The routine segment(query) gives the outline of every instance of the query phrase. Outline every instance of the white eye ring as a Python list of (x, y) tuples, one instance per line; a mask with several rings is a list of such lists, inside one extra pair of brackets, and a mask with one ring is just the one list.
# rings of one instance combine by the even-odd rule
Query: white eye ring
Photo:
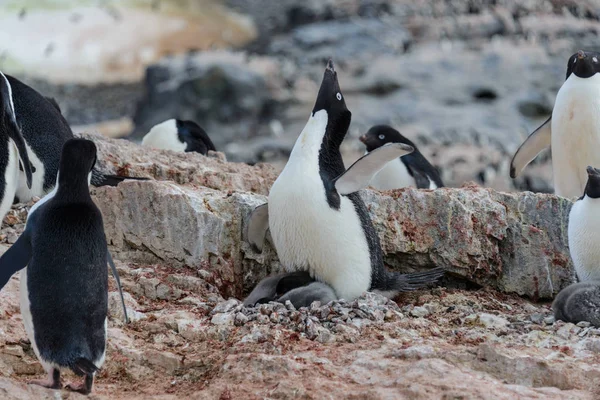
[(342, 96), (341, 93), (338, 92), (336, 95), (336, 98), (341, 101), (342, 100)]
[(378, 136), (380, 140), (383, 140), (385, 137), (385, 135), (383, 134), (381, 134)]

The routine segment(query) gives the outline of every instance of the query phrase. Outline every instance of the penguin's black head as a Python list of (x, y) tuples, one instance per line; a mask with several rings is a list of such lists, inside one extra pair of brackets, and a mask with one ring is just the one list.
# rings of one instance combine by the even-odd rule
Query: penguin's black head
[(584, 193), (584, 197), (586, 196), (593, 199), (600, 198), (600, 170), (590, 166), (587, 167), (588, 180), (585, 189)]
[(571, 73), (580, 78), (587, 78), (591, 77), (600, 71), (600, 53), (580, 50), (571, 56), (568, 62), (566, 78), (568, 79)]
[(338, 81), (336, 72), (334, 68), (333, 61), (329, 59), (312, 113), (313, 117), (317, 113), (323, 110), (327, 113), (328, 122), (327, 127), (327, 135), (338, 138), (340, 143), (347, 131), (351, 120), (351, 113), (346, 106), (344, 97), (341, 91)]
[(77, 185), (83, 183), (87, 186), (88, 175), (90, 174), (96, 162), (96, 156), (97, 152), (95, 144), (90, 140), (75, 138), (65, 142), (62, 149), (59, 171), (59, 189), (68, 186)]
[(209, 150), (216, 151), (216, 149), (213, 143), (204, 129), (199, 126), (196, 122), (188, 120), (176, 120), (177, 133), (180, 141), (188, 144), (186, 151), (194, 151), (206, 155)]
[(388, 143), (399, 143), (408, 144), (416, 150), (414, 143), (405, 137), (399, 132), (393, 128), (387, 125), (377, 125), (370, 128), (368, 132), (360, 137), (359, 140), (364, 143), (368, 152), (370, 152)]

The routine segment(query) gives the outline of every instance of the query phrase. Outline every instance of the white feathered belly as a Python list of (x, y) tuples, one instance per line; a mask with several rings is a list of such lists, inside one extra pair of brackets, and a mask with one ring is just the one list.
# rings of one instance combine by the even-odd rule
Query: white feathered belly
[(583, 193), (587, 180), (586, 166), (590, 165), (596, 167), (600, 167), (600, 73), (591, 78), (582, 79), (572, 75), (559, 91), (552, 116), (552, 138), (551, 142), (555, 191), (559, 195), (570, 198), (580, 197)]
[(568, 237), (570, 253), (572, 258), (579, 281), (586, 281), (600, 279), (600, 235), (598, 234), (600, 227), (600, 199), (591, 199), (586, 197), (582, 200), (575, 203), (572, 208), (569, 216)]
[(414, 178), (410, 174), (404, 163), (398, 158), (387, 163), (379, 172), (375, 174), (370, 183), (371, 186), (379, 190), (389, 190), (407, 187), (415, 187), (417, 186)]
[(341, 205), (339, 211), (329, 207), (321, 178), (317, 175), (296, 169), (288, 164), (271, 189), (269, 197), (269, 227), (281, 263), (286, 271), (308, 270), (313, 277), (332, 286), (338, 296), (350, 301), (369, 289), (371, 281), (371, 266), (369, 249), (359, 217), (352, 202), (346, 196), (341, 196)]

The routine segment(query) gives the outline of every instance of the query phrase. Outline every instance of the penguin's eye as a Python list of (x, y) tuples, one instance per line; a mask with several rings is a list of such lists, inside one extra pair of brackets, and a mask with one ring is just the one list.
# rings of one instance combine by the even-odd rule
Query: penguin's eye
[(383, 140), (385, 137), (385, 135), (381, 134), (378, 136), (380, 140)]
[(336, 95), (336, 98), (340, 101), (342, 100), (342, 96), (341, 93), (338, 92)]

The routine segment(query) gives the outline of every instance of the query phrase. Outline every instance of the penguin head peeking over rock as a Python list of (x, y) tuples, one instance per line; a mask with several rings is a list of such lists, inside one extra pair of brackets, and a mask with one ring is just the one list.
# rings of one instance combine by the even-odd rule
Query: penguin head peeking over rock
[(152, 127), (150, 131), (145, 135), (142, 141), (142, 146), (147, 146), (152, 148), (170, 150), (180, 152), (197, 152), (206, 156), (209, 150), (216, 151), (216, 148), (205, 130), (193, 121), (173, 119), (169, 119)]
[(410, 153), (389, 162), (371, 179), (370, 186), (380, 190), (388, 190), (406, 187), (414, 187), (424, 189), (435, 189), (444, 186), (437, 170), (422, 154), (414, 143), (399, 132), (393, 128), (387, 125), (376, 125), (369, 129), (370, 130), (358, 139), (365, 144), (367, 153), (371, 152), (389, 143), (401, 143), (412, 147), (414, 151)]

